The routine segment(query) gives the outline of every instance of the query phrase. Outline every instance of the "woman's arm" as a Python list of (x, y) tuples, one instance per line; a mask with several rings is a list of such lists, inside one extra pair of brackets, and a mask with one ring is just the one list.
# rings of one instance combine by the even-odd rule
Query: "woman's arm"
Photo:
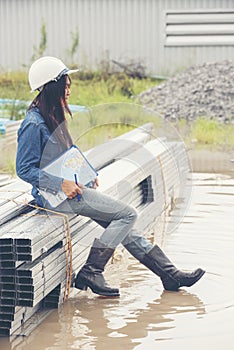
[(50, 175), (40, 169), (40, 164), (43, 152), (44, 147), (44, 143), (42, 129), (42, 124), (32, 122), (23, 124), (18, 133), (18, 146), (16, 160), (16, 171), (18, 176), (25, 181), (38, 188), (38, 189), (42, 189), (55, 194), (61, 190), (63, 180), (62, 178)]

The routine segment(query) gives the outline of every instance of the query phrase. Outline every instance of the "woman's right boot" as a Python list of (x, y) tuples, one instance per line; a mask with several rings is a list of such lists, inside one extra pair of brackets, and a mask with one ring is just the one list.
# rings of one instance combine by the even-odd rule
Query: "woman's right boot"
[(142, 235), (136, 239), (124, 245), (127, 250), (137, 259), (144, 265), (154, 273), (160, 277), (165, 290), (174, 291), (178, 291), (179, 288), (184, 286), (189, 287), (196, 283), (204, 274), (206, 272), (200, 268), (196, 269), (195, 271), (189, 272), (182, 271), (176, 268), (175, 266), (161, 249), (158, 245), (152, 246), (150, 250), (146, 254), (145, 248), (147, 240)]
[(88, 287), (95, 293), (100, 295), (112, 297), (119, 296), (119, 289), (109, 287), (104, 278), (102, 274), (105, 266), (111, 257), (114, 251), (114, 249), (108, 247), (103, 244), (99, 239), (95, 239), (86, 262), (77, 275), (75, 282), (75, 287), (81, 290), (87, 290)]
[(172, 291), (177, 291), (181, 287), (190, 287), (194, 284), (203, 276), (205, 272), (203, 269), (199, 268), (191, 272), (187, 272), (177, 269), (174, 265), (168, 258), (165, 254), (159, 247), (160, 246), (155, 245), (144, 257), (141, 261), (142, 265), (143, 264), (153, 272), (160, 277), (165, 290)]

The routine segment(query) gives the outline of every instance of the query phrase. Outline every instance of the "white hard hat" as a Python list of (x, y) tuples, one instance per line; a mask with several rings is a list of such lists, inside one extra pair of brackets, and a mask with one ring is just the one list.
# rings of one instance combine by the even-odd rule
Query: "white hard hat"
[(70, 74), (79, 70), (77, 69), (73, 70), (69, 70), (61, 60), (55, 57), (47, 56), (45, 56), (38, 59), (31, 65), (28, 76), (29, 82), (31, 89), (32, 92), (41, 88), (47, 83), (51, 81), (56, 81), (66, 74)]

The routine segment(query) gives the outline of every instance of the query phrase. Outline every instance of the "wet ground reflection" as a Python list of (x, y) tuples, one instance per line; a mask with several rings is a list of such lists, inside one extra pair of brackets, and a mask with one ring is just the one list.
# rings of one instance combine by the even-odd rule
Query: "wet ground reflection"
[(222, 348), (228, 350), (233, 349), (234, 332), (234, 300), (233, 296), (234, 280), (234, 180), (223, 176), (197, 174), (194, 183), (194, 188), (190, 207), (182, 223), (177, 231), (168, 236), (163, 238), (164, 249), (179, 268), (185, 268), (189, 270), (199, 266), (203, 267), (208, 272), (194, 287), (182, 289), (178, 292), (164, 292), (159, 279), (132, 258), (124, 255), (118, 264), (110, 266), (109, 280), (112, 285), (120, 286), (121, 292), (121, 297), (117, 299), (103, 299), (94, 295), (90, 292), (82, 292), (77, 294), (62, 307), (50, 315), (28, 338), (16, 340), (10, 344), (5, 340), (0, 340), (0, 350), (14, 349), (21, 350), (58, 350), (79, 349), (83, 350), (156, 349), (164, 350), (179, 349), (185, 350), (210, 349), (214, 350)]

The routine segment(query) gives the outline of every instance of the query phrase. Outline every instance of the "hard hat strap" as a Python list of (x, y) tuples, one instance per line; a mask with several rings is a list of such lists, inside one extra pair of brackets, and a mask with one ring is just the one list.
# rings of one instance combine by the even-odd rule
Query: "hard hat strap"
[(66, 68), (62, 70), (56, 78), (55, 78), (51, 80), (56, 82), (63, 76), (70, 71), (68, 70), (70, 69)]

